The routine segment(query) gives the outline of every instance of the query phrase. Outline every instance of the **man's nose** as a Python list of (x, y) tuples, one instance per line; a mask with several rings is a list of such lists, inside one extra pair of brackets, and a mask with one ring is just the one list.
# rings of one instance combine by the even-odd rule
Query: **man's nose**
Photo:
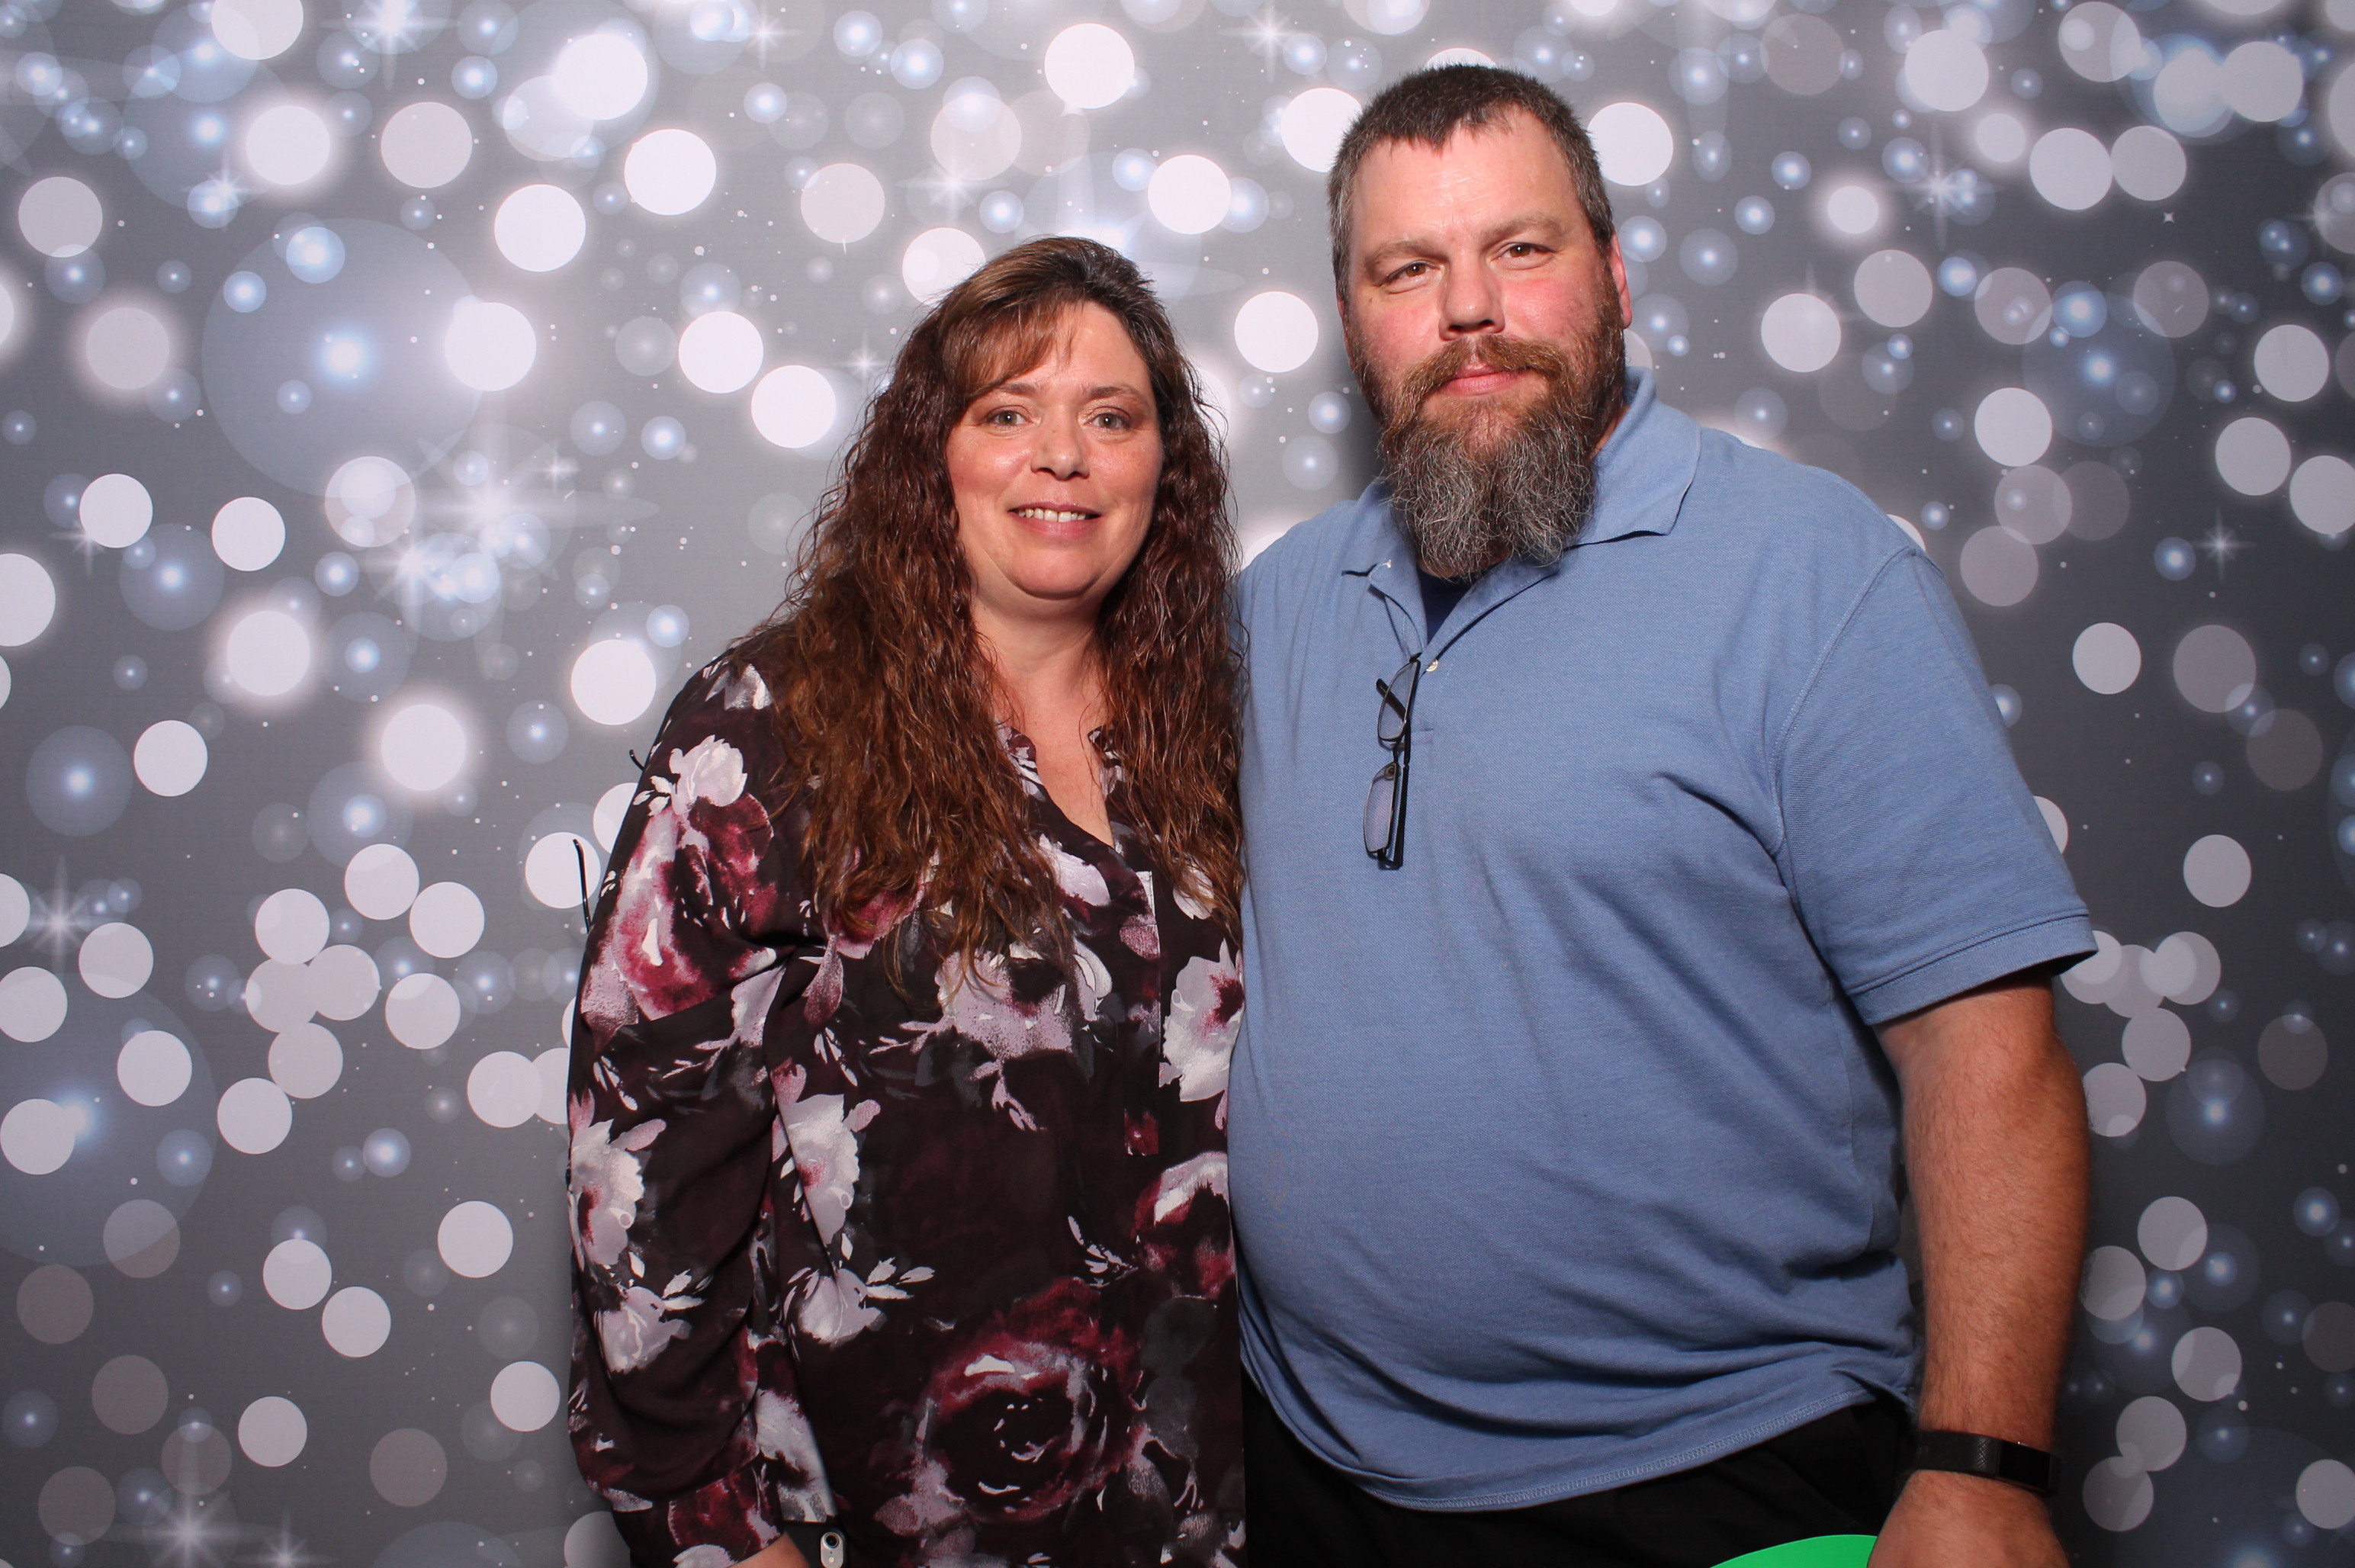
[(1492, 271), (1476, 261), (1468, 264), (1448, 267), (1442, 296), (1443, 335), (1448, 337), (1499, 333), (1505, 329), (1503, 295)]

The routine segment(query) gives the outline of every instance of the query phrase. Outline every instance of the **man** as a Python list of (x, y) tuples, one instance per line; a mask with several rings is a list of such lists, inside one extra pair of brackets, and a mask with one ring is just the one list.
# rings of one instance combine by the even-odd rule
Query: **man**
[[(1697, 1568), (1793, 1539), (1880, 1531), (1877, 1567), (2062, 1563), (2037, 1492), (2078, 1269), (2087, 1162), (2081, 1090), (2051, 1023), (2051, 966), (2092, 950), (2084, 912), (2012, 762), (1972, 651), (1936, 571), (1867, 499), (1839, 481), (1698, 428), (1622, 364), (1628, 291), (1594, 155), (1568, 108), (1529, 78), (1453, 66), (1412, 76), (1374, 100), (1344, 143), (1328, 186), (1338, 301), (1357, 375), (1380, 423), (1381, 485), (1282, 538), (1244, 573), (1248, 1015), (1236, 1057), (1231, 1142), (1253, 1408), (1248, 1492), (1253, 1555), (1276, 1568), (1529, 1563)], [(1918, 1219), (1927, 1318), (1917, 1346), (1900, 1241), (1899, 1144)], [(1898, 1470), (1914, 1403), (1923, 1432), (1917, 1468)]]

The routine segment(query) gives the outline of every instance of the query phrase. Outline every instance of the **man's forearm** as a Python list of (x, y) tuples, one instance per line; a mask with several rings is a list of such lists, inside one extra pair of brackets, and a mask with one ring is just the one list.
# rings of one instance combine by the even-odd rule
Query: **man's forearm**
[(1924, 1428), (1975, 1432), (2048, 1449), (2084, 1240), (2089, 1157), (2082, 1089), (2073, 1065), (2053, 1028), (2050, 985), (2041, 978), (2001, 982), (1889, 1025), (1881, 1034), (1902, 1084), (1907, 1163), (1920, 1232), (1925, 1300), (1925, 1365), (1921, 1417)]

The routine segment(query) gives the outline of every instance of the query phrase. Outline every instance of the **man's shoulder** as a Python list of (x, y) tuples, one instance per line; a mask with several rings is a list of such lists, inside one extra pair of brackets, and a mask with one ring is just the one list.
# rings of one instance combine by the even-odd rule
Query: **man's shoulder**
[(1679, 518), (1762, 562), (1781, 561), (1811, 572), (1841, 568), (1874, 573), (1895, 556), (1919, 552), (1909, 532), (1853, 484), (1836, 474), (1750, 444), (1726, 432), (1703, 427), (1693, 482)]
[(1366, 537), (1371, 512), (1381, 505), (1377, 492), (1371, 491), (1337, 504), (1284, 530), (1258, 552), (1240, 574), (1239, 585), (1246, 610), (1265, 602), (1271, 593), (1283, 593), (1337, 573), (1350, 566), (1366, 564), (1348, 559)]

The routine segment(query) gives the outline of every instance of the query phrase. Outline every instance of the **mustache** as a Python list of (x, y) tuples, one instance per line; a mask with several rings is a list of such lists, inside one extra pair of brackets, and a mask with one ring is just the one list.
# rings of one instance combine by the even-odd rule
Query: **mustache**
[(1490, 336), (1478, 339), (1459, 339), (1410, 369), (1401, 379), (1389, 421), (1394, 425), (1414, 420), (1427, 399), (1476, 364), (1491, 370), (1536, 373), (1558, 386), (1572, 372), (1571, 359), (1560, 350), (1541, 341), (1504, 336)]

